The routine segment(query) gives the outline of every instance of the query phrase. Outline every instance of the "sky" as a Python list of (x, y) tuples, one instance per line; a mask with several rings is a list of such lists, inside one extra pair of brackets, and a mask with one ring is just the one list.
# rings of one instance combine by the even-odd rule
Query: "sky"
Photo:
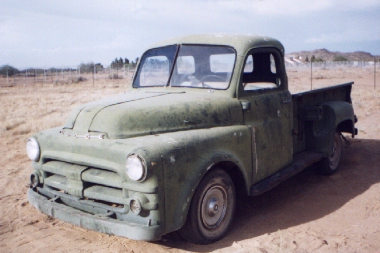
[(219, 33), (252, 34), (273, 37), (284, 43), (286, 53), (325, 48), (331, 51), (351, 52), (363, 51), (380, 56), (380, 0), (209, 0), (102, 0), (45, 0), (0, 0), (0, 66), (7, 64), (20, 69), (35, 67), (41, 68), (60, 67), (76, 67), (82, 63), (94, 62), (108, 66), (116, 58), (127, 58), (132, 61), (139, 57), (151, 44), (167, 38), (191, 34)]

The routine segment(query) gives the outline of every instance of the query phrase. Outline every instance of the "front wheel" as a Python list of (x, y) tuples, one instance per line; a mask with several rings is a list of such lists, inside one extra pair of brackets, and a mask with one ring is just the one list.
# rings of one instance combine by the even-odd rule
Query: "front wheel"
[(339, 132), (336, 132), (334, 136), (334, 140), (332, 154), (329, 156), (322, 159), (317, 165), (318, 173), (326, 175), (330, 175), (336, 172), (338, 168), (339, 165), (342, 152), (342, 140)]
[(220, 169), (215, 169), (209, 173), (203, 178), (195, 192), (192, 200), (187, 219), (183, 227), (179, 231), (182, 237), (190, 242), (198, 244), (209, 244), (222, 238), (227, 232), (232, 222), (234, 214), (236, 202), (235, 189), (232, 180), (226, 172)]

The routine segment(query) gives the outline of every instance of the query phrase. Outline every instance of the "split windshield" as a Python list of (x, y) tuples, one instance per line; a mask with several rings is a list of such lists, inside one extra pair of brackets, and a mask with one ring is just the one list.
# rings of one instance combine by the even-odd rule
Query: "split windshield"
[(230, 47), (224, 46), (185, 45), (173, 45), (149, 50), (142, 56), (132, 87), (161, 87), (165, 86), (180, 87), (222, 89), (227, 89), (229, 85), (235, 63), (236, 55), (235, 50)]

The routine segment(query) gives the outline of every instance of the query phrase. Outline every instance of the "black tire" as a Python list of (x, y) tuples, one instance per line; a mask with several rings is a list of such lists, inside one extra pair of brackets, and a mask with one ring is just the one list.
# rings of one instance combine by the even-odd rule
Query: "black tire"
[(333, 151), (331, 155), (322, 159), (317, 165), (317, 169), (318, 173), (325, 175), (330, 175), (336, 172), (338, 168), (340, 162), (342, 151), (342, 140), (339, 132), (336, 132), (334, 136), (333, 149)]
[(207, 173), (200, 183), (194, 194), (186, 221), (183, 227), (179, 231), (180, 235), (187, 241), (197, 244), (209, 244), (222, 238), (228, 231), (233, 219), (235, 210), (236, 202), (235, 190), (233, 182), (227, 173), (219, 168)]

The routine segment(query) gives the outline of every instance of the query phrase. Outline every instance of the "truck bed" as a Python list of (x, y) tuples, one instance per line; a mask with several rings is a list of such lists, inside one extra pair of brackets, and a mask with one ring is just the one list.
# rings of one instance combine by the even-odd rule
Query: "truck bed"
[[(352, 104), (351, 95), (352, 86), (355, 82), (350, 82), (346, 83), (324, 88), (298, 93), (292, 95), (293, 105), (293, 151), (294, 155), (306, 150), (305, 131), (305, 121), (308, 120), (312, 121), (314, 116), (315, 119), (319, 116), (318, 107), (320, 105), (327, 102), (338, 101), (344, 101)], [(305, 111), (310, 112), (306, 115)], [(307, 119), (304, 117), (310, 117)]]

